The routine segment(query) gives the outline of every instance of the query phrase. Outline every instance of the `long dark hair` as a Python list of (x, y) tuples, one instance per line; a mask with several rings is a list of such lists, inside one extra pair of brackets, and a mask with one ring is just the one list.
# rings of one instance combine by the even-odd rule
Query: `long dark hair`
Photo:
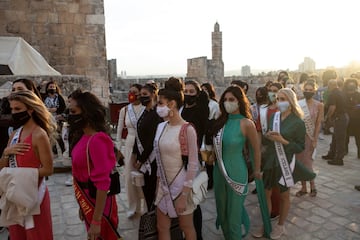
[(235, 96), (239, 103), (239, 108), (240, 114), (249, 119), (252, 119), (252, 117), (250, 109), (250, 104), (242, 88), (238, 86), (229, 86), (224, 92), (221, 96), (219, 103), (220, 111), (221, 112), (219, 117), (215, 122), (213, 129), (210, 131), (212, 135), (215, 135), (225, 124), (228, 119), (228, 115), (229, 115), (226, 111), (224, 105), (224, 99), (225, 95), (229, 92)]
[(203, 87), (205, 87), (208, 93), (210, 99), (215, 100), (213, 101), (217, 101), (216, 99), (216, 95), (214, 86), (210, 83), (204, 83), (200, 86)]
[[(81, 114), (83, 118), (95, 131), (100, 132), (98, 131), (109, 133), (109, 128), (106, 121), (106, 109), (97, 97), (93, 93), (89, 92), (84, 92), (78, 89), (70, 94), (68, 98), (71, 98), (76, 101), (77, 105), (81, 110)], [(70, 149), (72, 149), (74, 145), (78, 142), (83, 134), (83, 129), (73, 129), (69, 128), (70, 133), (68, 134), (71, 135), (70, 145)]]
[(42, 99), (40, 94), (33, 81), (25, 78), (19, 78), (21, 79), (17, 79), (11, 84), (16, 84), (14, 83), (20, 82), (24, 84), (28, 90), (29, 90), (33, 92), (41, 99)]

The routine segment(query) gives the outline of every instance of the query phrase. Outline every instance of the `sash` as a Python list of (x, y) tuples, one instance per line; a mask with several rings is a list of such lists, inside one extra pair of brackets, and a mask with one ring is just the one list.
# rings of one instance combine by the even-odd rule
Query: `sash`
[[(108, 217), (103, 214), (101, 220), (101, 235), (102, 239), (111, 240), (121, 240), (121, 237), (117, 231), (116, 227), (112, 225), (112, 222), (117, 222), (117, 208), (116, 204), (115, 197), (111, 196), (111, 200), (110, 217)], [(74, 178), (74, 187), (75, 197), (83, 214), (86, 223), (89, 227), (94, 213), (95, 207), (83, 190), (79, 185), (77, 181)]]
[[(20, 135), (23, 128), (24, 127), (21, 127), (17, 129), (10, 143), (10, 146), (14, 145), (18, 143), (20, 139)], [(17, 155), (13, 154), (9, 156), (9, 166), (10, 168), (14, 168), (17, 167), (16, 156)]]
[[(248, 192), (247, 183), (248, 176), (246, 176), (246, 182), (244, 183), (239, 183), (233, 180), (229, 177), (223, 162), (222, 155), (222, 143), (223, 133), (223, 129), (224, 128), (220, 129), (216, 136), (214, 138), (214, 147), (217, 158), (217, 161), (219, 169), (226, 181), (229, 185), (235, 192), (237, 194), (241, 196), (243, 195), (247, 195)], [(246, 170), (246, 175), (248, 174)], [(245, 190), (245, 188), (246, 189), (246, 193)]]
[[(295, 166), (295, 156), (294, 154), (290, 164), (290, 166), (286, 157), (286, 156), (283, 145), (280, 143), (275, 141), (274, 143), (279, 163), (281, 168), (282, 174), (282, 176), (279, 181), (280, 184), (287, 187), (290, 187), (294, 185), (294, 180), (292, 174), (293, 171)], [(280, 112), (276, 112), (274, 116), (273, 129), (276, 132), (280, 133), (280, 116), (281, 116)]]
[(173, 203), (171, 204), (166, 204), (168, 214), (170, 218), (174, 218), (178, 217), (175, 208), (173, 201), (180, 193), (182, 191), (184, 180), (186, 177), (186, 172), (183, 166), (170, 184), (167, 181), (165, 171), (162, 163), (160, 151), (159, 144), (160, 139), (168, 123), (169, 122), (161, 122), (158, 126), (154, 143), (154, 149), (156, 157), (158, 168), (158, 172), (160, 176), (161, 188), (163, 192), (163, 197), (166, 203)]
[(298, 103), (302, 109), (304, 113), (304, 118), (303, 120), (305, 124), (307, 136), (308, 135), (312, 141), (314, 137), (314, 134), (315, 128), (314, 124), (313, 120), (312, 120), (310, 112), (307, 104), (306, 99), (301, 99), (303, 100), (299, 100)]
[(268, 128), (268, 120), (267, 118), (268, 106), (264, 104), (259, 107), (260, 121), (262, 132), (263, 135), (267, 132)]
[(259, 116), (259, 105), (255, 103), (256, 104), (251, 105), (251, 111), (254, 123), (255, 122), (256, 122)]
[[(140, 154), (142, 154), (144, 150), (144, 148), (142, 144), (138, 135), (137, 128), (137, 122), (139, 118), (137, 118), (132, 104), (129, 104), (128, 107), (128, 113), (131, 123), (135, 129), (135, 135), (137, 147), (139, 151)], [(147, 160), (142, 165), (140, 168), (140, 171), (144, 173), (149, 172), (149, 175), (151, 175), (151, 164), (154, 160), (155, 159), (155, 155), (154, 151), (152, 151), (149, 156)], [(143, 108), (140, 113), (139, 115), (140, 117), (143, 113), (145, 109), (146, 108)]]

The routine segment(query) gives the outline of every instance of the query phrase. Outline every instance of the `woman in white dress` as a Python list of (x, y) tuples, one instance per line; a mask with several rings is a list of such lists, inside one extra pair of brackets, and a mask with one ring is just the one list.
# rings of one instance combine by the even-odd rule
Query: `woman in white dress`
[[(145, 108), (140, 102), (139, 97), (142, 86), (138, 84), (134, 84), (130, 87), (128, 95), (129, 105), (128, 105), (120, 110), (117, 131), (117, 135), (116, 139), (120, 144), (120, 149), (123, 144), (125, 144), (124, 153), (123, 151), (125, 166), (124, 172), (125, 178), (125, 187), (127, 195), (128, 205), (128, 209), (127, 216), (130, 218), (134, 216), (136, 212), (140, 212), (141, 204), (141, 197), (142, 199), (141, 189), (132, 184), (131, 177), (131, 171), (136, 170), (134, 167), (135, 159), (136, 158), (132, 158), (132, 154), (135, 140), (137, 121), (143, 112)], [(127, 135), (124, 140), (122, 134), (124, 128), (127, 128)]]

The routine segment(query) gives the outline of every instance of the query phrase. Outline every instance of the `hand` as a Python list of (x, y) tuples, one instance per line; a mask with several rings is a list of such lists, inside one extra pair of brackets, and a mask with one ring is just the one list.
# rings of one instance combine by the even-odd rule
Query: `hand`
[(7, 155), (24, 155), (24, 153), (30, 150), (30, 144), (28, 143), (18, 143), (13, 145), (12, 145), (6, 148), (5, 147), (4, 154)]
[(261, 180), (263, 175), (263, 173), (259, 171), (255, 171), (253, 174), (255, 178)]
[(135, 169), (139, 170), (142, 165), (143, 164), (139, 161), (136, 161), (133, 166), (134, 166)]
[(313, 149), (314, 148), (316, 148), (317, 144), (317, 139), (314, 139), (312, 142)]
[(281, 144), (282, 140), (284, 140), (280, 133), (273, 131), (268, 131), (265, 136), (270, 140), (273, 141), (280, 142)]
[(99, 225), (97, 225), (91, 224), (88, 232), (88, 239), (92, 240), (96, 240), (99, 236), (100, 237), (101, 226)]
[(84, 216), (82, 211), (80, 207), (79, 210), (79, 219), (82, 221), (84, 221)]
[(175, 201), (175, 209), (178, 214), (180, 214), (184, 212), (186, 208), (186, 204), (188, 195), (184, 195), (181, 193), (180, 197), (178, 197)]
[(48, 110), (52, 113), (56, 112), (57, 110), (57, 108), (49, 108)]

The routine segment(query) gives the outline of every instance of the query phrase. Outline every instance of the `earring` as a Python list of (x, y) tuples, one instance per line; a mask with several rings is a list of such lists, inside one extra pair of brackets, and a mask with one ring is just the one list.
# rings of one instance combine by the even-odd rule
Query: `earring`
[(174, 115), (174, 114), (173, 110), (170, 110), (169, 113), (169, 117), (173, 117)]

